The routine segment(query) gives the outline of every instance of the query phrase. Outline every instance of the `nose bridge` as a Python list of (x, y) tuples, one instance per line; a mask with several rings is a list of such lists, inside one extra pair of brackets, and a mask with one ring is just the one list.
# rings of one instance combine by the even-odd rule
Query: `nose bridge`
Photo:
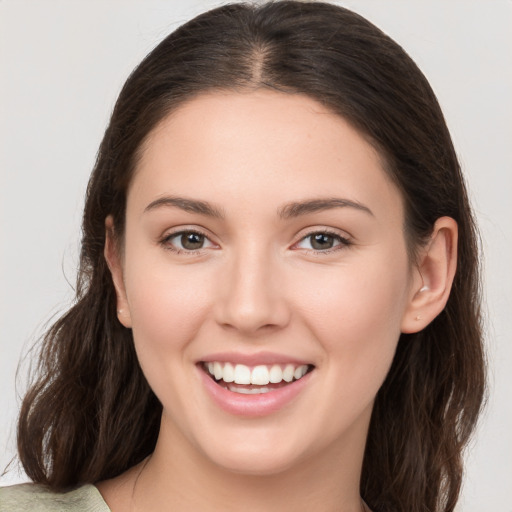
[(226, 264), (221, 278), (224, 282), (224, 294), (218, 309), (218, 322), (225, 326), (230, 326), (244, 333), (253, 334), (259, 332), (262, 327), (283, 327), (288, 322), (289, 314), (283, 289), (281, 285), (279, 262), (270, 247), (263, 247), (253, 243), (249, 243), (233, 253)]

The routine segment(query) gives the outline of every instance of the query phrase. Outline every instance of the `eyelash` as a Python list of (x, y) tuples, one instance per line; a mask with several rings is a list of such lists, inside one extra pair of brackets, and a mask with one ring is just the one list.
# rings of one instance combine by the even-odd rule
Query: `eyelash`
[[(323, 250), (305, 249), (308, 252), (316, 255), (326, 255), (336, 251), (342, 250), (347, 247), (352, 245), (352, 242), (348, 239), (333, 231), (322, 229), (324, 230), (313, 231), (307, 234), (294, 244), (294, 246), (316, 235), (326, 235), (334, 238), (339, 244), (331, 248)], [(171, 233), (163, 237), (160, 243), (165, 249), (173, 252), (177, 254), (198, 255), (205, 248), (201, 248), (196, 250), (187, 250), (174, 247), (169, 241), (173, 239), (188, 234), (194, 234), (202, 237), (211, 242), (206, 234), (200, 231), (192, 229), (188, 229)]]
[(342, 236), (338, 233), (327, 229), (323, 229), (318, 231), (313, 231), (309, 233), (304, 236), (296, 243), (293, 245), (295, 246), (307, 239), (312, 237), (316, 235), (324, 235), (332, 237), (335, 241), (339, 242), (339, 244), (331, 248), (323, 250), (306, 249), (307, 252), (318, 256), (327, 255), (337, 251), (342, 250), (352, 245), (351, 240)]
[(189, 250), (177, 248), (173, 246), (169, 241), (173, 239), (187, 234), (194, 234), (200, 236), (205, 238), (203, 239), (209, 240), (208, 236), (200, 231), (192, 229), (187, 229), (171, 233), (163, 237), (160, 243), (165, 249), (178, 254), (196, 255), (201, 253), (201, 251), (203, 248), (195, 250)]

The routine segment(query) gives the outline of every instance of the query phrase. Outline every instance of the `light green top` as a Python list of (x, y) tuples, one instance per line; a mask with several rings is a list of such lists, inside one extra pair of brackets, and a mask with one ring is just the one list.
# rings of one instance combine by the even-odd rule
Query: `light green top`
[(96, 487), (90, 484), (83, 485), (71, 491), (63, 493), (56, 493), (41, 485), (35, 484), (20, 484), (12, 486), (0, 487), (0, 512), (107, 512), (111, 512), (109, 508)]

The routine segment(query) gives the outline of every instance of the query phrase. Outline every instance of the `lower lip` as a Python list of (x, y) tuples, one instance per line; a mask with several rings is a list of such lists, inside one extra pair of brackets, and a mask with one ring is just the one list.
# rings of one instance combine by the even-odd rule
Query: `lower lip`
[(225, 411), (231, 414), (241, 416), (249, 416), (253, 417), (269, 415), (279, 410), (284, 407), (295, 399), (308, 383), (312, 372), (308, 373), (301, 378), (283, 387), (265, 393), (248, 395), (234, 392), (228, 390), (218, 384), (199, 367), (197, 367), (204, 385), (209, 395), (218, 406)]

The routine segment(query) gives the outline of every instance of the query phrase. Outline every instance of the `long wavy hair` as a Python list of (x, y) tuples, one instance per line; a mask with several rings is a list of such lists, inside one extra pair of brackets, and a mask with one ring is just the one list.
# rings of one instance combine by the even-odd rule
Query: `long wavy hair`
[(351, 123), (379, 151), (388, 172), (404, 196), (406, 236), (412, 254), (428, 238), (438, 217), (450, 216), (459, 224), (458, 268), (447, 305), (440, 315), (420, 333), (401, 335), (392, 367), (376, 398), (363, 463), (361, 496), (377, 512), (453, 512), (461, 488), (463, 450), (475, 425), (486, 389), (482, 343), (478, 262), (478, 238), (458, 160), (438, 102), (425, 77), (401, 47), (364, 18), (342, 7), (320, 2), (278, 1), (258, 5), (229, 4), (202, 14), (170, 34), (134, 70), (121, 91), (102, 142), (88, 187), (83, 220), (83, 235), (75, 303), (48, 331), (42, 343), (38, 376), (23, 401), (18, 426), (19, 457), (29, 478), (58, 490), (115, 477), (153, 452), (157, 438), (162, 408), (143, 375), (134, 350), (131, 330), (124, 328), (116, 318), (116, 293), (104, 258), (105, 218), (112, 214), (117, 233), (123, 233), (127, 191), (144, 142), (154, 127), (176, 107), (204, 91), (272, 89), (288, 94), (301, 93), (315, 99)]

